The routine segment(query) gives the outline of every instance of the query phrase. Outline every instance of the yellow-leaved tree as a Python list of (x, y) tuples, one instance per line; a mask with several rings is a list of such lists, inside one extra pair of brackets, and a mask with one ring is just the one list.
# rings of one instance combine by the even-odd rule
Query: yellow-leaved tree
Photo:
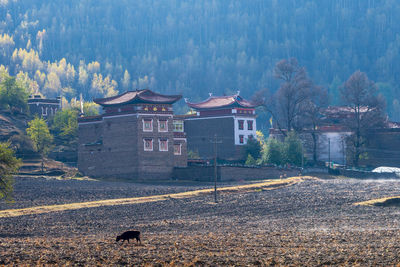
[(37, 117), (35, 117), (35, 119), (29, 122), (28, 125), (29, 126), (26, 131), (28, 135), (32, 141), (35, 151), (39, 153), (41, 156), (42, 163), (41, 166), (42, 173), (44, 170), (44, 160), (45, 156), (47, 156), (51, 148), (53, 140), (53, 136), (50, 134), (49, 129), (44, 119)]

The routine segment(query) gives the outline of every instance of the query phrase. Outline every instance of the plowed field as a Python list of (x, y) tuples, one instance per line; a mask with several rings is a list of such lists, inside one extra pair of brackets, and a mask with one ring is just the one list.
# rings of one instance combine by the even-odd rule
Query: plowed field
[[(15, 213), (11, 216), (0, 218), (0, 265), (66, 265), (219, 265), (346, 265), (352, 264), (367, 265), (389, 265), (400, 263), (400, 208), (395, 205), (387, 206), (353, 205), (364, 201), (400, 195), (400, 181), (387, 180), (381, 181), (345, 179), (304, 179), (272, 185), (241, 188), (236, 187), (219, 193), (219, 203), (213, 203), (213, 195), (207, 191), (197, 194), (186, 193), (183, 197), (175, 197), (177, 193), (193, 191), (213, 187), (205, 184), (195, 186), (159, 185), (90, 181), (21, 178), (17, 178), (15, 188), (15, 204), (0, 203), (0, 212), (41, 206), (74, 204), (91, 202), (99, 205), (24, 214)], [(130, 243), (115, 243), (116, 235), (130, 229), (136, 229), (142, 231), (142, 244)], [(102, 205), (104, 200), (127, 199), (132, 200), (147, 197), (158, 201), (143, 201), (109, 205)]]

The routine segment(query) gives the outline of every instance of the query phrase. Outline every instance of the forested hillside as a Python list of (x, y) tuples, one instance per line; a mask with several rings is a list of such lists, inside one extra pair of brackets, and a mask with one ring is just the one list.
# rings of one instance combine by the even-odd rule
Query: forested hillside
[(163, 93), (180, 93), (194, 101), (206, 98), (209, 92), (220, 94), (240, 91), (243, 96), (250, 97), (257, 89), (268, 88), (273, 91), (277, 89), (278, 83), (273, 77), (273, 68), (276, 62), (283, 58), (296, 57), (301, 65), (306, 66), (311, 78), (318, 84), (328, 88), (333, 105), (339, 103), (338, 88), (356, 69), (366, 72), (370, 78), (378, 83), (382, 94), (386, 97), (389, 115), (396, 120), (400, 120), (400, 75), (400, 34), (400, 0), (347, 0), (325, 1), (303, 0), (255, 0), (247, 1), (225, 0), (143, 0), (139, 1), (73, 0), (68, 1), (60, 0), (0, 0), (0, 63), (8, 68), (9, 73), (25, 81), (32, 91), (38, 90), (47, 96), (64, 95), (67, 99), (83, 93), (85, 99), (115, 94), (119, 91), (147, 87)]

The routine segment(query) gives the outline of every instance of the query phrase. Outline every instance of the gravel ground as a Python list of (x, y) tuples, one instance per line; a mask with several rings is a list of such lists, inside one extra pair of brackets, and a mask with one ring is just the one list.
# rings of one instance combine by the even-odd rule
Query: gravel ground
[[(17, 264), (132, 265), (277, 265), (391, 265), (399, 263), (400, 242), (400, 207), (381, 207), (355, 206), (353, 203), (381, 197), (400, 195), (400, 181), (384, 180), (331, 179), (327, 180), (309, 180), (290, 186), (269, 190), (256, 190), (244, 193), (228, 192), (220, 195), (218, 204), (212, 203), (213, 197), (209, 194), (186, 199), (172, 199), (165, 201), (130, 205), (102, 207), (0, 219), (0, 264)], [(66, 181), (20, 178), (15, 185), (15, 203), (11, 205), (1, 204), (0, 209), (6, 209), (31, 206), (161, 194), (194, 190), (205, 186), (148, 185), (138, 184), (70, 180)], [(143, 245), (115, 243), (115, 236), (128, 229), (139, 229), (142, 233)]]

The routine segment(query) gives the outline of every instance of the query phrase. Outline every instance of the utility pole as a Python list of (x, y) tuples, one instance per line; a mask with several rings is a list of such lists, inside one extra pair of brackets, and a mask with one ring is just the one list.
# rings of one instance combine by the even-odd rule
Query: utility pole
[(331, 165), (331, 161), (330, 146), (330, 138), (328, 138), (328, 168), (329, 170)]
[(301, 143), (301, 163), (302, 171), (304, 168), (304, 149), (302, 141)]
[(342, 139), (342, 149), (343, 163), (342, 163), (345, 167), (346, 163), (345, 160), (346, 162), (345, 153), (345, 145), (344, 144), (345, 140), (343, 136)]
[(214, 144), (214, 199), (215, 203), (218, 203), (217, 198), (217, 174), (218, 176), (217, 167), (217, 144), (223, 143), (222, 142), (220, 139), (218, 142), (217, 134), (215, 134), (214, 137), (214, 139), (210, 142)]

